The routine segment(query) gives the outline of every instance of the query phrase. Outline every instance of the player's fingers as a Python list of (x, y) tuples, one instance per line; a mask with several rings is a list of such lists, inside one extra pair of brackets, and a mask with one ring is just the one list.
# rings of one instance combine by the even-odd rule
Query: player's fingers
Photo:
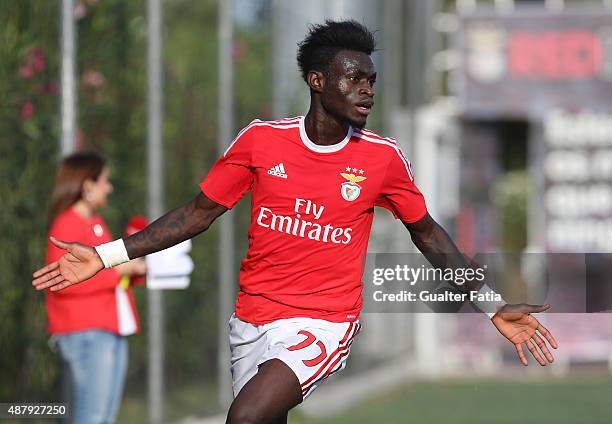
[(36, 286), (37, 291), (45, 290), (46, 289), (62, 283), (67, 280), (60, 274), (46, 282)]
[(54, 279), (58, 276), (61, 275), (60, 269), (58, 268), (52, 271), (47, 274), (47, 278), (50, 280)]
[(551, 346), (556, 349), (558, 348), (558, 345), (556, 341), (552, 335), (544, 326), (540, 324), (537, 328), (537, 331), (544, 336)]
[(528, 366), (528, 362), (523, 350), (521, 343), (516, 343), (515, 346), (518, 355), (521, 362), (524, 366)]
[(65, 281), (50, 288), (52, 289), (49, 290), (54, 291), (58, 291), (63, 289), (73, 284), (69, 281), (67, 280), (63, 280)]
[(53, 244), (58, 247), (64, 250), (68, 250), (70, 246), (70, 244), (66, 242), (59, 240), (52, 236), (50, 236), (50, 239)]
[(546, 363), (538, 351), (535, 346), (530, 340), (526, 340), (525, 343), (530, 352), (532, 353), (533, 357), (537, 360), (540, 365), (544, 366), (547, 364)]
[(59, 275), (61, 276), (55, 277), (55, 278), (37, 286), (36, 285), (36, 290), (41, 291), (45, 290), (55, 285), (56, 284), (63, 282), (63, 276)]
[(33, 275), (34, 278), (37, 278), (58, 267), (60, 262), (56, 261), (55, 261), (34, 272)]
[(59, 268), (55, 271), (51, 271), (32, 281), (32, 285), (36, 287), (42, 284), (46, 283), (56, 277), (57, 275), (56, 271), (59, 272)]
[(551, 363), (555, 360), (554, 359), (551, 353), (547, 347), (545, 342), (535, 333), (532, 337), (533, 340), (537, 345), (548, 361), (550, 363)]

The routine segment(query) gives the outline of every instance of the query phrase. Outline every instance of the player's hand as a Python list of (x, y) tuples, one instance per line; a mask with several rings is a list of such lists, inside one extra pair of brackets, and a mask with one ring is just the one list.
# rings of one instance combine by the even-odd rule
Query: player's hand
[(552, 363), (554, 359), (547, 346), (546, 341), (556, 350), (558, 345), (550, 332), (543, 326), (539, 323), (537, 319), (529, 314), (541, 312), (549, 309), (550, 305), (507, 304), (498, 311), (492, 318), (492, 322), (501, 334), (509, 340), (515, 347), (522, 364), (526, 366), (528, 365), (527, 359), (523, 350), (523, 342), (539, 364), (545, 367), (546, 363), (540, 352), (541, 352), (549, 363)]
[(79, 243), (69, 243), (58, 240), (53, 237), (50, 237), (51, 242), (58, 247), (67, 251), (60, 259), (40, 269), (33, 274), (34, 279), (31, 284), (38, 290), (43, 290), (48, 288), (52, 291), (57, 291), (72, 285), (83, 281), (91, 277), (104, 268), (102, 261), (93, 247), (84, 245)]

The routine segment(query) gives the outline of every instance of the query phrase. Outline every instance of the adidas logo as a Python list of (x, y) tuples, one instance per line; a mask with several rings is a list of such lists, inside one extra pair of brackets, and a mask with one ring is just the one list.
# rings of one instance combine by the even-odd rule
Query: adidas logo
[(289, 177), (288, 176), (285, 171), (283, 163), (281, 163), (273, 167), (268, 170), (268, 174), (276, 176), (282, 178), (286, 179)]

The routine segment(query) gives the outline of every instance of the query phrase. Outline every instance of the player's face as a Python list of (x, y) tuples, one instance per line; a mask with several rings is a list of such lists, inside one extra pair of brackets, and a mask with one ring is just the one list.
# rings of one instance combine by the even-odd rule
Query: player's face
[(373, 98), (375, 93), (374, 88), (376, 77), (375, 67), (369, 55), (355, 51), (345, 50), (338, 53), (330, 65), (321, 95), (321, 102), (326, 111), (335, 117), (345, 121), (356, 127), (364, 126), (374, 104)]

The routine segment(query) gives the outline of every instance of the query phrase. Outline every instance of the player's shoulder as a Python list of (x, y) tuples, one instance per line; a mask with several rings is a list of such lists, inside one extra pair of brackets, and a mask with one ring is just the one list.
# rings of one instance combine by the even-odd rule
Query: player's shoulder
[(395, 138), (391, 137), (383, 137), (370, 130), (361, 128), (355, 128), (353, 131), (353, 135), (358, 138), (358, 139), (364, 148), (368, 149), (369, 157), (373, 160), (386, 160), (388, 164), (394, 163), (401, 166), (405, 169), (411, 180), (414, 180), (410, 162), (409, 161), (402, 150), (399, 146)]
[(353, 128), (353, 137), (359, 140), (364, 148), (370, 149), (382, 153), (380, 154), (393, 155), (399, 153), (400, 149), (395, 138), (391, 137), (384, 137), (371, 130), (363, 128)]
[(298, 116), (293, 118), (286, 118), (278, 120), (266, 120), (255, 119), (250, 123), (239, 131), (235, 138), (225, 152), (224, 156), (233, 149), (235, 150), (234, 146), (238, 146), (238, 151), (252, 150), (262, 143), (267, 143), (272, 139), (278, 139), (279, 134), (282, 136), (286, 134), (292, 135), (286, 131), (299, 131), (300, 119), (303, 118)]
[(296, 116), (298, 117), (285, 118), (278, 120), (267, 120), (255, 119), (248, 124), (241, 132), (244, 133), (248, 132), (251, 133), (287, 131), (292, 129), (299, 128), (301, 116)]

